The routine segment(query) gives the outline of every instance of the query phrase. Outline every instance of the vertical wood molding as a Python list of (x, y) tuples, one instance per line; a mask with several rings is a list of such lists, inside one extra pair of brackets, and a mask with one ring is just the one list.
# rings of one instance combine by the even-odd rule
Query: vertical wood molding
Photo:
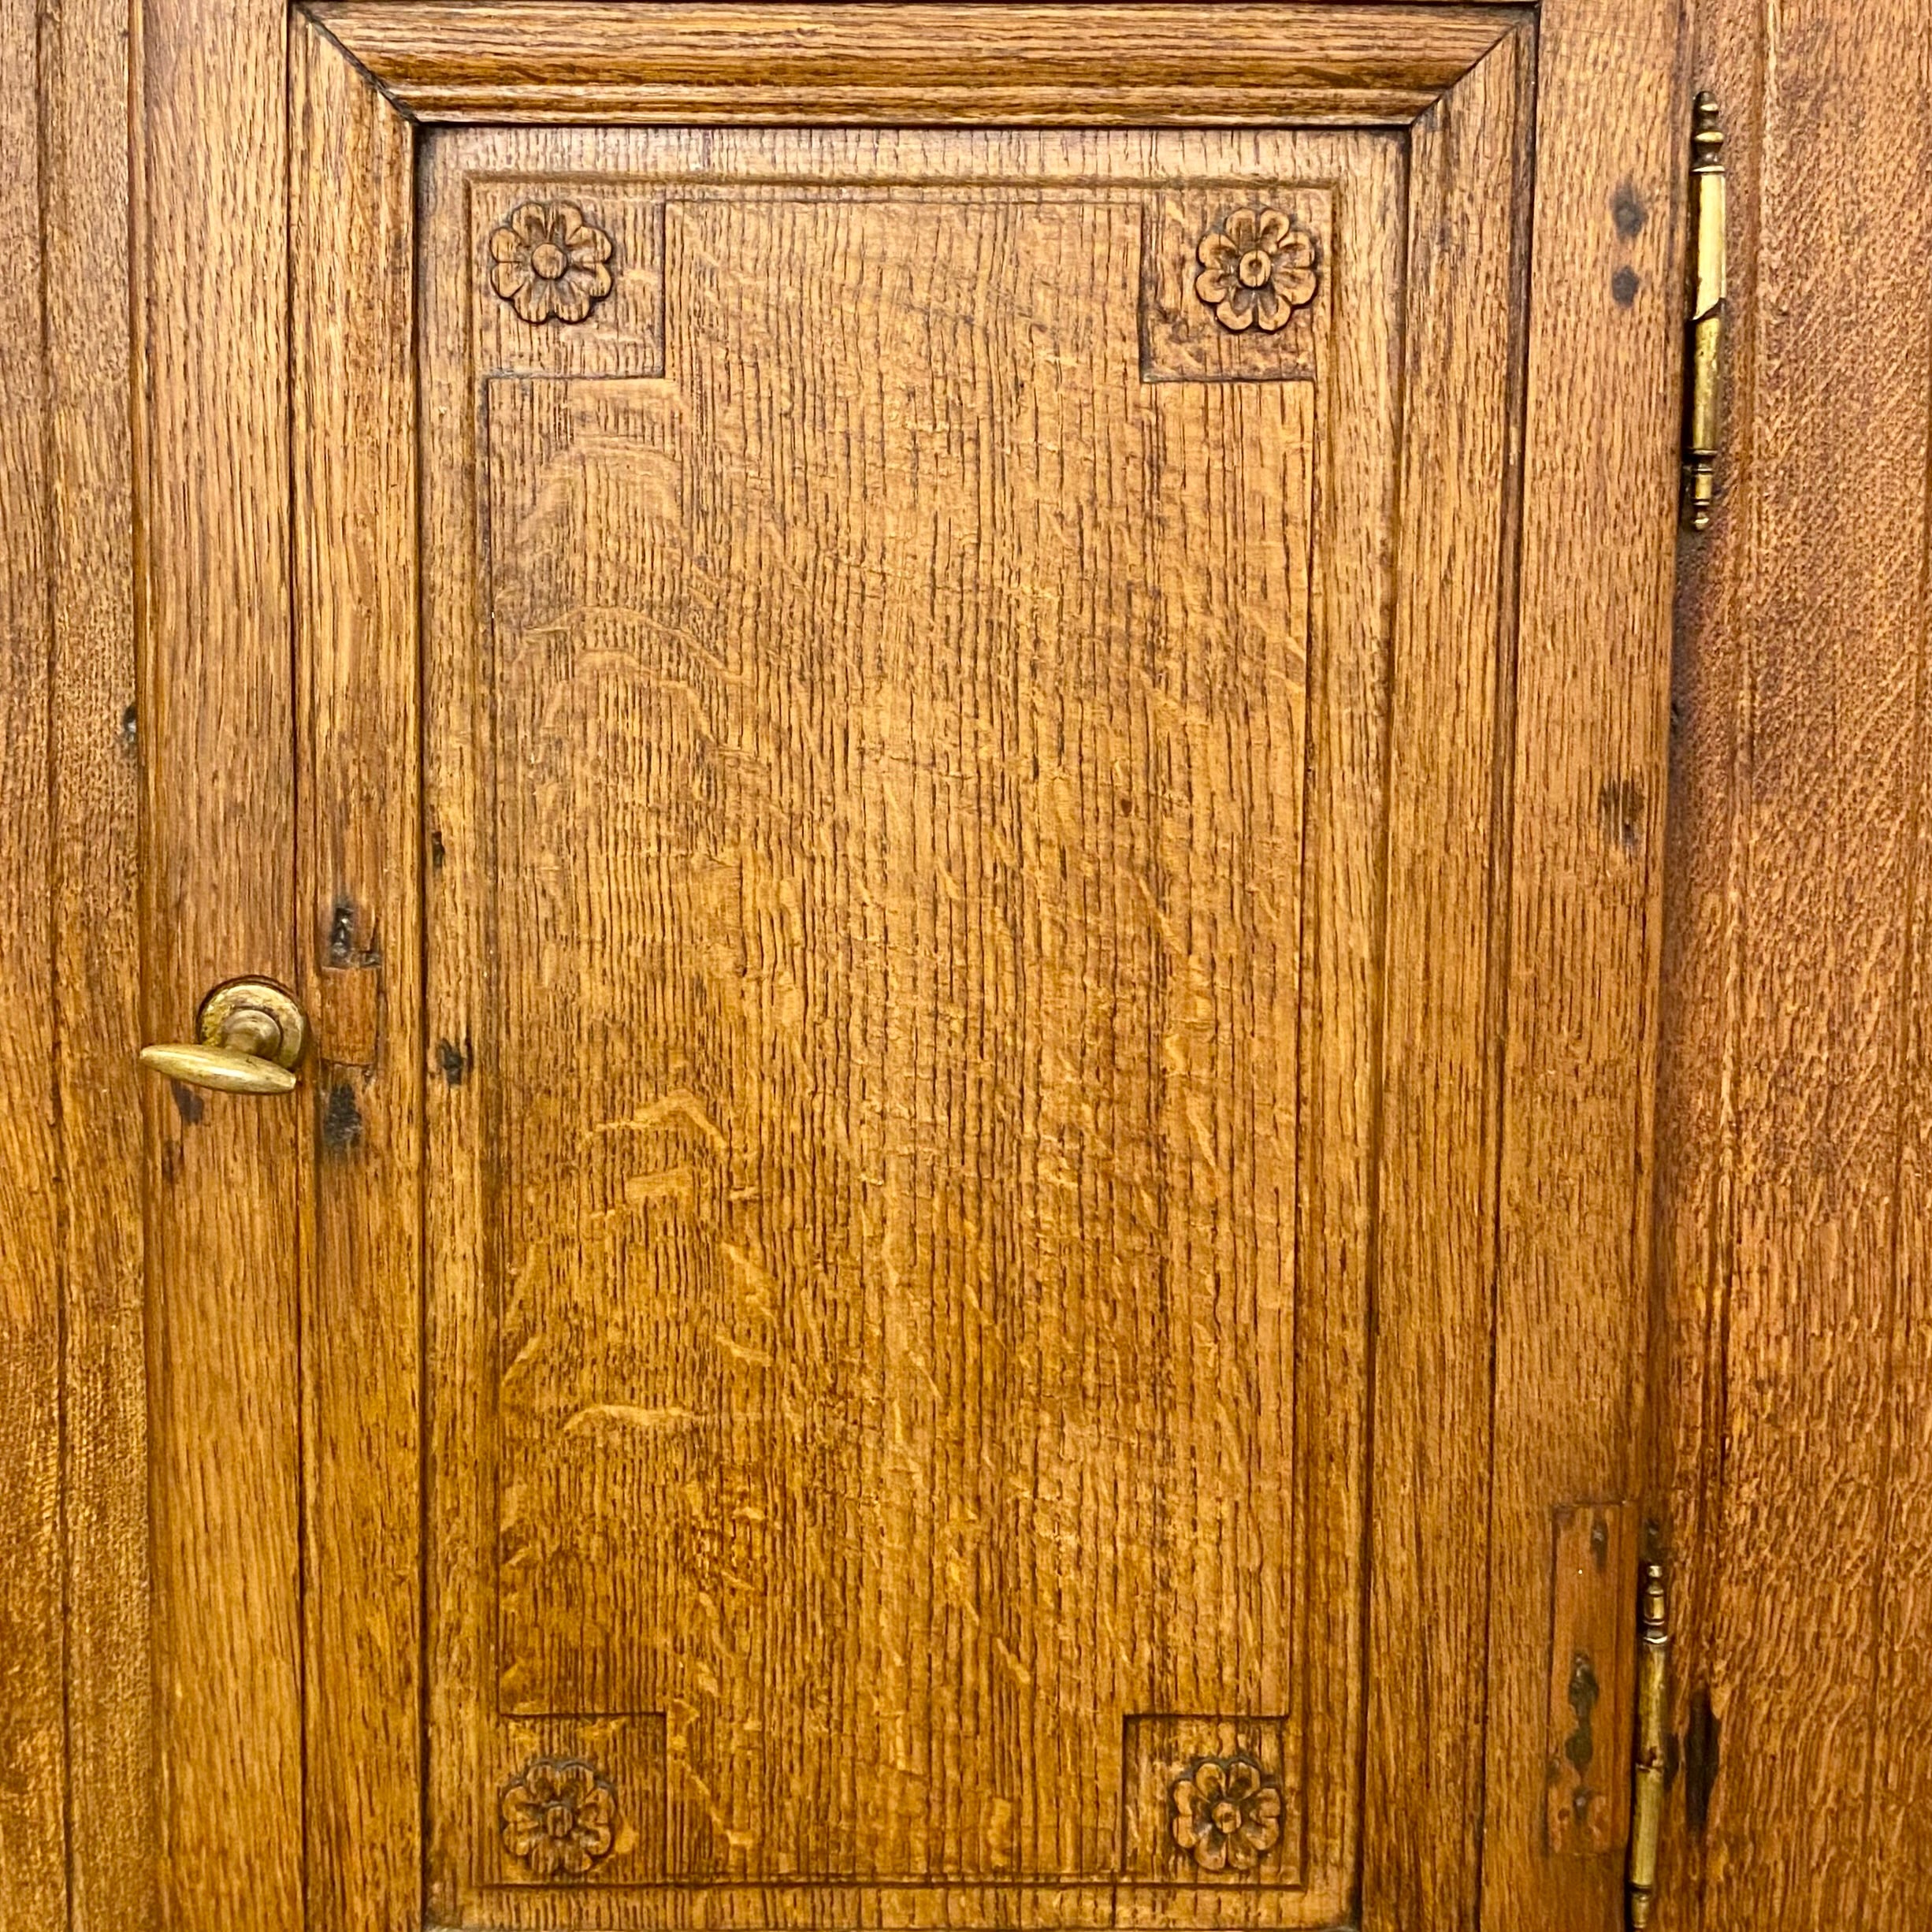
[[(142, 879), (147, 1038), (189, 1038), (199, 1001), (210, 986), (243, 972), (293, 982), (293, 835), (287, 318), (286, 11), (278, 0), (145, 0), (141, 20), (137, 373), (143, 405), (136, 510), (141, 533)], [(294, 1932), (304, 1919), (299, 1523), (300, 1509), (296, 1238), (301, 1142), (296, 1108), (147, 1082), (147, 1247), (162, 1924), (188, 1932), (216, 1925)]]
[(70, 1920), (76, 1932), (143, 1932), (154, 1923), (155, 1864), (141, 1096), (132, 1055), (140, 1038), (138, 862), (139, 724), (135, 701), (128, 208), (128, 11), (124, 0), (69, 0), (43, 14), (41, 88), (46, 184), (46, 314), (50, 407), (54, 975), (59, 1031), (58, 1098), (62, 1213)]
[(32, 0), (5, 0), (0, 12), (0, 207), (13, 256), (0, 294), (0, 336), (9, 347), (0, 407), (0, 1926), (7, 1932), (52, 1932), (65, 1918), (63, 1588), (61, 1572), (58, 1229), (54, 1195), (47, 742), (49, 474), (43, 320), (43, 171), (38, 107), (38, 19)]
[(1650, 1168), (1667, 741), (1669, 626), (1677, 459), (1674, 414), (1632, 410), (1631, 397), (1675, 397), (1681, 359), (1678, 201), (1685, 165), (1676, 0), (1551, 0), (1539, 35), (1536, 120), (1563, 137), (1537, 141), (1522, 460), (1522, 518), (1513, 725), (1512, 828), (1497, 1284), (1492, 1585), (1482, 1923), (1495, 1932), (1621, 1926), (1624, 1907), (1620, 1861), (1550, 1859), (1543, 1848), (1547, 1640), (1527, 1645), (1523, 1633), (1551, 1629), (1547, 1526), (1558, 1506), (1636, 1495), (1649, 1224), (1644, 1203)]
[(1932, 320), (1923, 266), (1932, 249), (1932, 19), (1906, 0), (1807, 0), (1769, 12), (1747, 0), (1704, 0), (1692, 76), (1726, 110), (1733, 210), (1726, 440), (1718, 517), (1707, 541), (1689, 547), (1680, 604), (1658, 1221), (1659, 1280), (1669, 1342), (1659, 1440), (1693, 1583), (1677, 1718), (1698, 1745), (1673, 1797), (1677, 1870), (1665, 1877), (1669, 1926), (1765, 1925), (1900, 1932), (1932, 1915), (1932, 1546), (1926, 1153), (1926, 473), (1932, 444)]
[(422, 994), (414, 296), (414, 130), (333, 42), (298, 13), (291, 21), (292, 284), (299, 793), (303, 834), (298, 864), (298, 986), (316, 1031), (315, 1101), (321, 1125), (306, 1149), (307, 1242), (303, 1257), (305, 1584), (303, 1603), (309, 1932), (356, 1932), (422, 1923), (419, 1500), (412, 1476), (418, 1466), (421, 1296), (388, 1291), (421, 1280)]
[(1473, 1925), (1479, 1913), (1483, 1763), (1468, 1745), (1483, 1726), (1492, 1553), (1477, 1534), (1437, 1553), (1406, 1527), (1482, 1521), (1493, 1463), (1490, 1397), (1501, 960), (1495, 921), (1494, 797), (1505, 741), (1499, 663), (1507, 654), (1510, 458), (1518, 428), (1511, 329), (1456, 327), (1463, 314), (1510, 315), (1531, 50), (1526, 35), (1500, 46), (1412, 129), (1404, 322), (1406, 395), (1458, 398), (1458, 410), (1417, 409), (1403, 425), (1391, 698), (1382, 1105), (1374, 1244), (1376, 1343), (1371, 1455), (1369, 1715), (1362, 1921), (1377, 1932), (1421, 1925)]

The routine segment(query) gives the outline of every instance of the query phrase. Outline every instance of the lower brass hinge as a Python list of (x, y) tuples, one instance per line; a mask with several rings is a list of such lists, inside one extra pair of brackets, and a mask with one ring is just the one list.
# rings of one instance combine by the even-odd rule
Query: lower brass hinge
[(1656, 1895), (1659, 1841), (1666, 1778), (1669, 1722), (1668, 1661), (1670, 1641), (1666, 1573), (1661, 1562), (1647, 1560), (1640, 1567), (1638, 1621), (1633, 1804), (1627, 1876), (1629, 1923), (1636, 1932), (1650, 1926)]

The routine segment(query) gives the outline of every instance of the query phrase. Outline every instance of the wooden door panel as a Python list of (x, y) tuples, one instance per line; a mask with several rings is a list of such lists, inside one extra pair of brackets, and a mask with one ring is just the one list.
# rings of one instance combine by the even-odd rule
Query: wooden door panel
[[(810, 1633), (849, 1621), (853, 1602), (916, 1603), (936, 1566), (970, 1614), (979, 1576), (1012, 1573), (1015, 1636), (1035, 1652), (1047, 1577), (1089, 1540), (1120, 1557), (1113, 1585), (1144, 1600), (1198, 1538), (1209, 1601), (1247, 1594), (1227, 1568), (1252, 1524), (1258, 1587), (1290, 1543), (1276, 1385), (1292, 1328), (1301, 792), (1311, 411), (1304, 385), (1151, 392), (1138, 423), (1109, 422), (1132, 336), (1037, 323), (1016, 409), (993, 393), (936, 392), (921, 361), (957, 367), (1056, 266), (1093, 257), (1131, 269), (1139, 224), (1096, 238), (1081, 210), (979, 225), (958, 210), (672, 207), (667, 247), (689, 263), (731, 262), (768, 313), (746, 314), (745, 288), (689, 326), (684, 378), (661, 385), (492, 381), (485, 392), (496, 772), (494, 1022), (477, 1077), (497, 1084), (503, 1575), (500, 1692), (510, 1709), (659, 1708), (688, 1671), (752, 1668), (767, 1700), (803, 1716), (811, 1680), (853, 1678), (882, 1640), (916, 1677), (901, 1639), (867, 1632), (815, 1659)], [(678, 1605), (784, 1582), (707, 1665)], [(875, 318), (782, 263), (918, 270)], [(1145, 1640), (1180, 1684), (1224, 1676), (1221, 1632)], [(1124, 1451), (1137, 1481), (1124, 1495), (1095, 1495), (1097, 1452)], [(1053, 1592), (1074, 1618), (1120, 1618), (1064, 1576)], [(1232, 471), (1191, 533), (1187, 479)], [(627, 1577), (625, 1525), (654, 1522), (659, 1534)], [(1004, 258), (1016, 286), (975, 288), (977, 258)], [(819, 1592), (820, 1566), (850, 1552), (860, 1576)], [(1284, 1633), (1257, 1621), (1262, 1655), (1280, 1658)], [(1044, 1654), (1027, 1677), (1057, 1703)]]
[[(1612, 385), (1662, 341), (1652, 286), (1577, 265), (1666, 258), (1610, 191), (1634, 163), (1566, 119), (1532, 203), (1536, 41), (1518, 9), (431, 9), (313, 8), (295, 37), (291, 170), (300, 978), (320, 1038), (313, 1190), (303, 1224), (302, 1654), (309, 1910), (318, 1926), (638, 1926), (1461, 1924), (1604, 1921), (1616, 1872), (1546, 1835), (1555, 1513), (1627, 1490), (1630, 1383), (1575, 1384), (1569, 1341), (1634, 1331), (1625, 1262), (1584, 1250), (1591, 1221), (1633, 1215), (1646, 934), (1631, 808), (1602, 853), (1605, 771), (1652, 771), (1655, 693), (1607, 688), (1661, 609), (1573, 591), (1643, 578), (1658, 546), (1613, 555), (1607, 508), (1566, 518), (1594, 404), (1668, 500), (1665, 413)], [(1536, 1042), (1568, 1055), (1596, 1139), (1558, 1129)], [(1605, 1570), (1559, 1614), (1609, 1629), (1628, 1580)], [(1563, 0), (1556, 82), (1606, 30)], [(922, 38), (974, 28), (970, 63)]]
[[(434, 1316), (473, 1334), (476, 1384), (456, 1398), (490, 1443), (437, 1497), (439, 1520), (481, 1523), (482, 1569), (446, 1607), (493, 1633), (474, 1680), (447, 1687), (474, 1728), (482, 1871), (507, 1886), (541, 1875), (500, 1852), (495, 1804), (533, 1756), (596, 1757), (626, 1822), (586, 1885), (1034, 1886), (1046, 1915), (1085, 1916), (1124, 1874), (1163, 1916), (1211, 1880), (1285, 1923), (1332, 1914), (1354, 1836), (1363, 1469), (1365, 1396), (1360, 1283), (1318, 1254), (1299, 1280), (1304, 1232), (1368, 1198), (1368, 1116), (1324, 1120), (1305, 1039), (1372, 1037), (1381, 813), (1375, 713), (1331, 708), (1311, 734), (1312, 659), (1338, 647), (1337, 688), (1386, 689), (1385, 578), (1360, 527), (1314, 567), (1317, 503), (1338, 440), (1394, 484), (1388, 367), (1333, 366), (1334, 204), (1347, 200), (1362, 346), (1393, 336), (1399, 150), (1385, 135), (1228, 140), (931, 134), (881, 157), (848, 137), (792, 136), (745, 147), (741, 186), (681, 173), (678, 136), (600, 137), (601, 173), (506, 167), (500, 136), (439, 139), (426, 169), (425, 383), (473, 399), (474, 428), (430, 443), (425, 467), (476, 513), (427, 615), (451, 733), (480, 719), (469, 791), (440, 812), (445, 896), (473, 813), (487, 1001), (444, 1105), (476, 1109), (479, 1224), (431, 1247)], [(1309, 237), (1313, 298), (1224, 378), (1190, 294), (1201, 242), (1232, 210), (1276, 206)], [(612, 291), (571, 336), (526, 322), (472, 265), (528, 209), (568, 207), (612, 241)], [(1176, 1844), (1175, 1789), (1201, 1761), (1241, 1757), (1265, 1780), (1251, 1848)], [(1362, 975), (1303, 978), (1316, 930), (1339, 922)], [(1305, 1854), (1308, 1785), (1320, 1785), (1324, 1841)]]

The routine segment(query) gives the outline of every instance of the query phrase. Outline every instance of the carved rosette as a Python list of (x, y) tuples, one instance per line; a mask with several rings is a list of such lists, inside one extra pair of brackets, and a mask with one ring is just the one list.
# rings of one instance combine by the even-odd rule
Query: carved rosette
[(593, 1765), (581, 1759), (533, 1757), (504, 1789), (499, 1800), (504, 1849), (539, 1878), (572, 1878), (586, 1874), (609, 1853), (615, 1841), (619, 1812), (614, 1788)]
[(1175, 1844), (1202, 1872), (1250, 1871), (1280, 1840), (1284, 1804), (1280, 1786), (1252, 1757), (1242, 1752), (1231, 1756), (1198, 1759), (1172, 1787), (1171, 1831)]
[(489, 236), (492, 288), (526, 323), (581, 322), (612, 289), (612, 237), (586, 218), (577, 205), (567, 202), (529, 202), (518, 206)]
[(1317, 245), (1314, 235), (1292, 215), (1270, 208), (1236, 210), (1200, 241), (1196, 255), (1201, 266), (1194, 284), (1197, 298), (1212, 308), (1219, 324), (1233, 333), (1256, 329), (1271, 333), (1284, 328), (1296, 310), (1312, 301), (1317, 289)]

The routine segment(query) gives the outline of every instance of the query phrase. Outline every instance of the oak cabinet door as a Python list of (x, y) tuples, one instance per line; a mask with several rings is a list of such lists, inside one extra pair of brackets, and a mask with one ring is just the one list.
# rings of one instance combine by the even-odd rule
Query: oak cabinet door
[[(301, 1882), (316, 1926), (661, 1927), (1611, 1925), (1625, 1804), (1642, 1306), (1638, 1286), (1670, 510), (1669, 39), (1614, 8), (975, 8), (418, 7), (347, 0), (293, 16), (288, 57), (294, 983), (315, 1031), (296, 1265)], [(214, 1802), (233, 1754), (184, 1731), (183, 1807)]]

